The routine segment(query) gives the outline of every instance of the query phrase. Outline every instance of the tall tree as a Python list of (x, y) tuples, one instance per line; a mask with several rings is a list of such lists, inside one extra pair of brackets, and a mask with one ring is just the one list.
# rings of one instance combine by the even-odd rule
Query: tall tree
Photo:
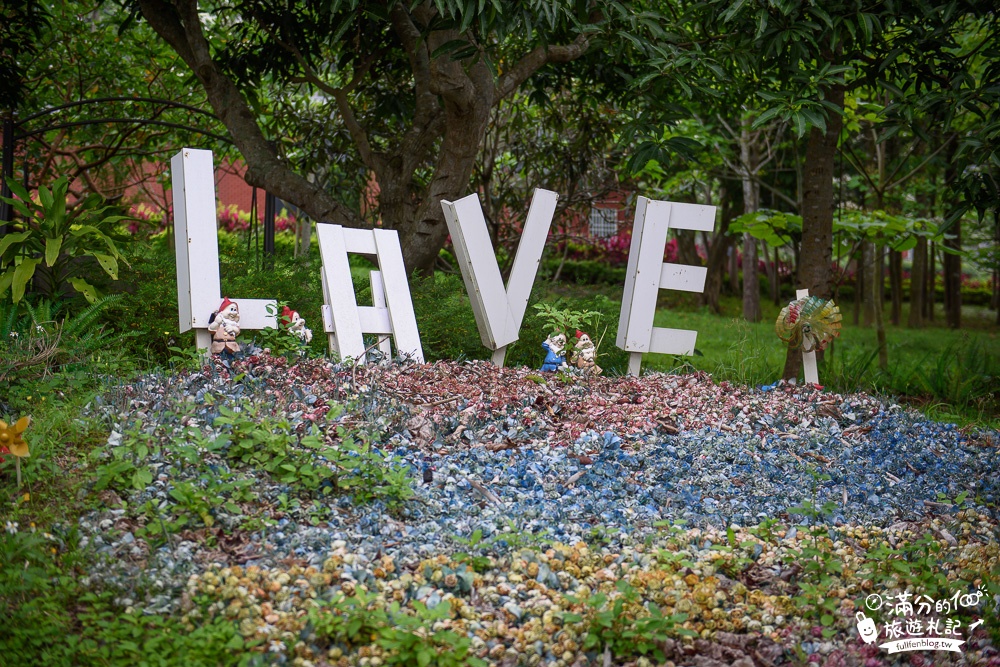
[[(985, 41), (996, 39), (992, 6), (974, 1), (965, 2), (841, 0), (819, 4), (810, 2), (750, 3), (740, 0), (710, 0), (695, 7), (708, 33), (720, 36), (717, 48), (742, 66), (762, 108), (757, 121), (758, 125), (777, 117), (788, 121), (805, 143), (805, 161), (802, 179), (803, 236), (797, 283), (819, 297), (832, 296), (832, 243), (834, 196), (833, 180), (846, 91), (863, 86), (887, 92), (903, 105), (936, 88), (967, 83), (963, 75), (970, 59), (955, 39), (969, 21), (982, 21), (986, 27)], [(796, 377), (801, 362), (798, 354), (788, 353), (784, 376)]]
[(359, 227), (366, 224), (358, 210), (306, 178), (279, 150), (280, 137), (266, 135), (259, 121), (270, 103), (257, 89), (279, 96), (305, 88), (310, 95), (331, 101), (338, 115), (332, 120), (348, 130), (354, 152), (377, 183), (379, 215), (385, 226), (399, 231), (408, 268), (430, 271), (448, 234), (439, 201), (465, 195), (492, 110), (543, 69), (580, 59), (599, 43), (621, 49), (621, 43), (601, 39), (610, 29), (622, 6), (549, 0), (508, 5), (471, 0), (404, 3), (391, 0), (314, 2), (299, 0), (277, 6), (266, 0), (239, 0), (211, 3), (188, 0), (130, 0), (134, 15), (140, 15), (182, 57), (205, 90), (210, 104), (227, 129), (248, 165), (247, 180), (302, 208), (316, 220)]

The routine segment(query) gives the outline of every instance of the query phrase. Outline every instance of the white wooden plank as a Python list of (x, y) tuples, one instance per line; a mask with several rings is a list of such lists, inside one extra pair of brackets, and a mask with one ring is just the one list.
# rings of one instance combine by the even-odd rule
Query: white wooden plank
[(385, 295), (396, 348), (399, 354), (407, 356), (422, 364), (424, 359), (414, 312), (398, 235), (395, 230), (376, 229), (372, 231), (385, 290)]
[(506, 334), (503, 339), (512, 342), (518, 340), (519, 332), (530, 296), (532, 286), (535, 280), (558, 201), (558, 194), (552, 191), (536, 188), (527, 215), (506, 290), (506, 299), (509, 315)]
[(626, 275), (618, 331), (616, 339), (616, 346), (624, 350), (626, 345), (632, 309), (633, 309), (635, 280), (640, 248), (642, 244), (642, 234), (647, 206), (649, 199), (640, 195), (637, 200), (636, 208), (627, 263)]
[(689, 330), (654, 327), (651, 336), (649, 352), (679, 355), (693, 355), (696, 344), (697, 331)]
[[(268, 305), (276, 310), (276, 301), (271, 299), (232, 299), (239, 307), (240, 318), (239, 325), (242, 330), (258, 330), (277, 327), (277, 316), (268, 314)], [(214, 307), (217, 308), (219, 304)]]
[(472, 306), (481, 340), (488, 349), (495, 349), (514, 341), (505, 340), (509, 310), (500, 272), (489, 236), (481, 206), (477, 195), (473, 194), (454, 202), (442, 200), (442, 207), (452, 240), (455, 252)]
[[(332, 351), (336, 350), (336, 341), (333, 316), (331, 302), (325, 268), (321, 265), (321, 282), (324, 300), (324, 303), (321, 309), (324, 329), (328, 339), (328, 349)], [(317, 225), (317, 234), (319, 227), (322, 225)]]
[(363, 364), (365, 351), (357, 303), (353, 287), (343, 226), (338, 225), (322, 224), (317, 226), (317, 233), (323, 267), (323, 278), (333, 321), (332, 348), (342, 359), (350, 357)]
[(372, 230), (342, 227), (345, 246), (349, 254), (359, 254), (371, 260), (377, 260), (377, 251), (374, 239), (372, 235)]
[[(192, 328), (191, 288), (190, 277), (190, 262), (188, 254), (188, 240), (186, 207), (184, 203), (185, 181), (184, 175), (183, 150), (171, 158), (172, 195), (174, 208), (174, 232), (176, 267), (176, 278), (178, 301), (179, 331), (183, 333)], [(203, 337), (196, 336), (196, 345)], [(198, 349), (204, 349), (200, 344)]]
[(184, 148), (171, 161), (175, 218), (175, 248), (178, 259), (178, 296), (180, 332), (192, 328), (206, 328), (210, 316), (222, 301), (219, 264), (214, 173), (211, 151)]
[(650, 352), (650, 344), (661, 273), (663, 254), (670, 222), (670, 202), (651, 201), (647, 203), (642, 228), (639, 251), (636, 265), (630, 315), (624, 349), (631, 352)]
[(393, 334), (389, 313), (387, 308), (382, 308), (359, 306), (358, 312), (361, 329), (365, 334)]
[[(806, 383), (819, 384), (817, 361), (815, 350), (810, 352), (803, 352), (802, 356), (803, 360), (803, 370)], [(798, 289), (796, 292), (796, 298), (801, 299), (809, 296), (809, 289)]]
[(716, 206), (682, 203), (671, 203), (670, 227), (674, 229), (713, 232), (715, 227), (716, 211)]
[(628, 371), (629, 375), (638, 377), (641, 370), (642, 352), (630, 352), (628, 355)]
[(194, 329), (195, 334), (196, 350), (209, 350), (212, 340), (212, 333), (206, 329)]
[[(373, 301), (373, 307), (380, 311), (379, 318), (379, 323), (383, 322), (389, 326), (389, 330), (384, 332), (366, 329), (363, 329), (372, 333), (387, 334), (392, 334), (387, 308), (384, 285), (380, 271), (370, 271), (370, 277), (371, 290)], [(391, 338), (387, 336), (383, 336), (378, 342), (378, 348), (386, 357), (391, 358), (392, 354), (391, 343)]]
[(323, 304), (321, 310), (322, 315), (323, 331), (329, 333), (333, 333), (334, 329), (334, 325), (332, 315), (332, 307), (328, 304)]
[(660, 289), (667, 289), (700, 293), (704, 291), (705, 282), (707, 277), (707, 267), (702, 267), (669, 263), (662, 263), (659, 285)]

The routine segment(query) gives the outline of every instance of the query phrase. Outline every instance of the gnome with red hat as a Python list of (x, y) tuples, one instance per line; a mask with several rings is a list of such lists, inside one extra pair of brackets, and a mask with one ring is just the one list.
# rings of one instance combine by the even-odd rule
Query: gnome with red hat
[(572, 365), (581, 370), (586, 374), (599, 375), (603, 369), (596, 364), (596, 347), (589, 336), (584, 332), (577, 330), (575, 336), (577, 339), (572, 355), (571, 360)]
[(313, 336), (311, 330), (305, 327), (305, 322), (298, 312), (292, 310), (287, 306), (283, 306), (281, 319), (282, 323), (287, 330), (300, 339), (303, 343), (307, 344), (311, 342)]
[(240, 345), (235, 341), (241, 330), (239, 324), (240, 318), (238, 304), (225, 297), (218, 310), (210, 317), (208, 329), (214, 335), (210, 351), (214, 354), (220, 354), (224, 352), (231, 354), (240, 352)]

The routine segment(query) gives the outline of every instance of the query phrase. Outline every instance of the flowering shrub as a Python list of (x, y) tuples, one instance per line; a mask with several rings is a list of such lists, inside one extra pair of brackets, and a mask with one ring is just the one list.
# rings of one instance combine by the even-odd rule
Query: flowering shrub
[[(167, 228), (166, 215), (141, 203), (131, 208), (131, 214), (136, 220), (131, 222), (127, 227), (132, 234), (148, 229), (152, 233), (158, 233), (163, 231)], [(217, 211), (218, 229), (230, 232), (243, 232), (248, 230), (250, 225), (250, 212), (240, 210), (236, 203), (228, 206), (219, 206)], [(275, 216), (275, 230), (279, 232), (294, 231), (296, 218), (285, 209)]]
[[(248, 231), (250, 224), (250, 212), (240, 210), (236, 204), (227, 206), (220, 206), (217, 215), (219, 229), (231, 232), (237, 232)], [(275, 231), (294, 231), (296, 217), (288, 213), (286, 209), (282, 209), (280, 213), (275, 216)]]
[(145, 230), (154, 233), (161, 231), (165, 228), (163, 212), (156, 210), (142, 203), (132, 206), (129, 213), (132, 220), (125, 226), (129, 232), (135, 234)]

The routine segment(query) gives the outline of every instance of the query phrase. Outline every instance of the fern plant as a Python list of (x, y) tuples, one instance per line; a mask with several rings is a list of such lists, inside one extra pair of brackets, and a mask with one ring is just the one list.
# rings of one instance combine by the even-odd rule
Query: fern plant
[(22, 302), (24, 313), (20, 315), (18, 305), (0, 302), (0, 383), (15, 377), (22, 381), (45, 377), (64, 365), (86, 361), (98, 352), (117, 349), (124, 340), (137, 336), (139, 332), (117, 332), (106, 329), (97, 322), (104, 310), (117, 304), (123, 299), (123, 295), (110, 295), (98, 299), (78, 313), (59, 318), (59, 305), (46, 299), (34, 304)]

